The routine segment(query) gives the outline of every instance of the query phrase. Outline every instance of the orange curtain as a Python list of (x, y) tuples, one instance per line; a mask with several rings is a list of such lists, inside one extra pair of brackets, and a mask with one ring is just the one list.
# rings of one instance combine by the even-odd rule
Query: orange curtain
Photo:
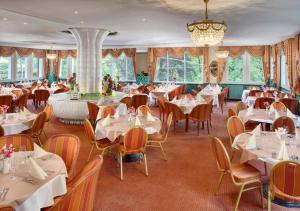
[(217, 83), (221, 83), (222, 81), (226, 66), (226, 59), (219, 59), (221, 58), (217, 59), (218, 69), (217, 79)]

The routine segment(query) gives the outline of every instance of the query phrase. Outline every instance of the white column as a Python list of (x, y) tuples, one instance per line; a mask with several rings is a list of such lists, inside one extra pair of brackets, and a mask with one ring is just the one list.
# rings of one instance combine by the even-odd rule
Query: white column
[(109, 32), (104, 29), (80, 28), (72, 28), (71, 31), (76, 39), (77, 49), (77, 77), (76, 79), (79, 84), (79, 89), (81, 93), (98, 93), (102, 88), (101, 76), (102, 70), (101, 66), (102, 56), (102, 45), (103, 41)]

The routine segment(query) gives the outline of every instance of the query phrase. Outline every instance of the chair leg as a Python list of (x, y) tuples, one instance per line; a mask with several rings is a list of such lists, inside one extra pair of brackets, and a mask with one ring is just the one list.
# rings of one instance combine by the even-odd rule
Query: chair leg
[(207, 126), (208, 134), (210, 134), (209, 125), (209, 121), (207, 121)]
[(200, 122), (197, 123), (198, 137), (200, 133)]
[(226, 173), (222, 172), (221, 173), (218, 183), (216, 190), (214, 194), (217, 195), (221, 184), (224, 176), (225, 174)]
[(163, 156), (166, 161), (167, 161), (167, 157), (165, 152), (161, 143), (159, 143)]
[(120, 175), (122, 181), (123, 179), (123, 164), (122, 155), (123, 154), (119, 153), (119, 157), (120, 167)]
[(146, 176), (148, 176), (148, 171), (147, 162), (146, 153), (143, 154), (145, 166)]
[(94, 145), (92, 145), (92, 146), (87, 159), (87, 163), (89, 161), (91, 156), (94, 149)]
[(42, 146), (41, 140), (40, 140), (39, 136), (37, 136), (37, 140), (38, 140), (40, 146)]
[(268, 211), (271, 211), (271, 200), (272, 202), (271, 198), (271, 194), (269, 190), (268, 191)]
[(267, 167), (267, 163), (265, 161), (264, 164), (265, 176), (269, 175), (268, 174)]
[(263, 189), (262, 184), (260, 184), (260, 188), (258, 189), (260, 189), (261, 201), (262, 208), (264, 209), (264, 202)]
[(238, 207), (242, 193), (245, 185), (243, 184), (241, 187), (236, 201), (235, 208), (234, 210), (237, 211), (238, 209)]

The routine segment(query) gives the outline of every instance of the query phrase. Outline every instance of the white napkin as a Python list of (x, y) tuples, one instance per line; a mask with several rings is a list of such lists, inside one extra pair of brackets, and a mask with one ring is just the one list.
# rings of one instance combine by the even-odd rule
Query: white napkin
[(264, 95), (265, 94), (261, 93), (260, 97), (264, 97)]
[(141, 126), (142, 125), (139, 118), (137, 117), (136, 116), (135, 122), (135, 126)]
[(294, 119), (298, 118), (295, 116), (297, 115), (294, 115), (288, 108), (287, 110), (287, 117)]
[(33, 156), (34, 158), (38, 158), (42, 157), (49, 154), (47, 153), (49, 152), (47, 152), (40, 147), (35, 143), (34, 144), (34, 152)]
[(152, 116), (150, 112), (147, 112), (147, 121), (154, 122), (155, 120), (153, 116)]
[(148, 134), (153, 134), (157, 132), (155, 128), (151, 127), (146, 127), (145, 129)]
[(29, 174), (33, 177), (37, 179), (45, 180), (48, 175), (47, 174), (36, 162), (36, 161), (33, 160), (35, 159), (29, 158), (27, 162), (27, 166), (29, 171)]
[(282, 116), (278, 113), (279, 112), (275, 110), (275, 120), (279, 118), (280, 117)]
[(119, 118), (120, 117), (119, 110), (117, 109), (114, 115), (114, 118)]
[(120, 115), (127, 115), (128, 113), (126, 104), (122, 103), (118, 106), (117, 110), (118, 110)]
[(289, 160), (289, 156), (287, 151), (286, 146), (284, 141), (281, 142), (281, 147), (279, 153), (277, 157), (277, 159), (282, 160)]
[(247, 109), (247, 111), (246, 115), (250, 116), (254, 114), (254, 110), (253, 105), (251, 106)]
[(255, 149), (256, 147), (256, 136), (254, 135), (252, 135), (248, 141), (246, 145), (246, 149)]
[(288, 98), (288, 96), (289, 95), (285, 94), (284, 98)]
[(31, 114), (31, 112), (25, 107), (24, 107), (22, 112), (25, 114)]
[(196, 98), (197, 100), (201, 102), (205, 101), (203, 97), (199, 94), (198, 94)]
[(190, 101), (190, 103), (192, 106), (196, 106), (196, 103), (194, 99)]
[(254, 135), (260, 136), (261, 134), (261, 125), (259, 124), (252, 132), (253, 136)]
[(110, 123), (110, 115), (108, 115), (103, 121), (101, 124), (103, 125), (101, 126), (108, 126)]

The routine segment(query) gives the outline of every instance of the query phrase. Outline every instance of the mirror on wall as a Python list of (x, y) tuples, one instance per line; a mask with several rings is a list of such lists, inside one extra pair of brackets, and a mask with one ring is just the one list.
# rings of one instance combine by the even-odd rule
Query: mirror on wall
[(218, 64), (216, 60), (215, 60), (211, 62), (209, 68), (210, 68), (210, 72), (212, 76), (217, 77), (218, 68)]

